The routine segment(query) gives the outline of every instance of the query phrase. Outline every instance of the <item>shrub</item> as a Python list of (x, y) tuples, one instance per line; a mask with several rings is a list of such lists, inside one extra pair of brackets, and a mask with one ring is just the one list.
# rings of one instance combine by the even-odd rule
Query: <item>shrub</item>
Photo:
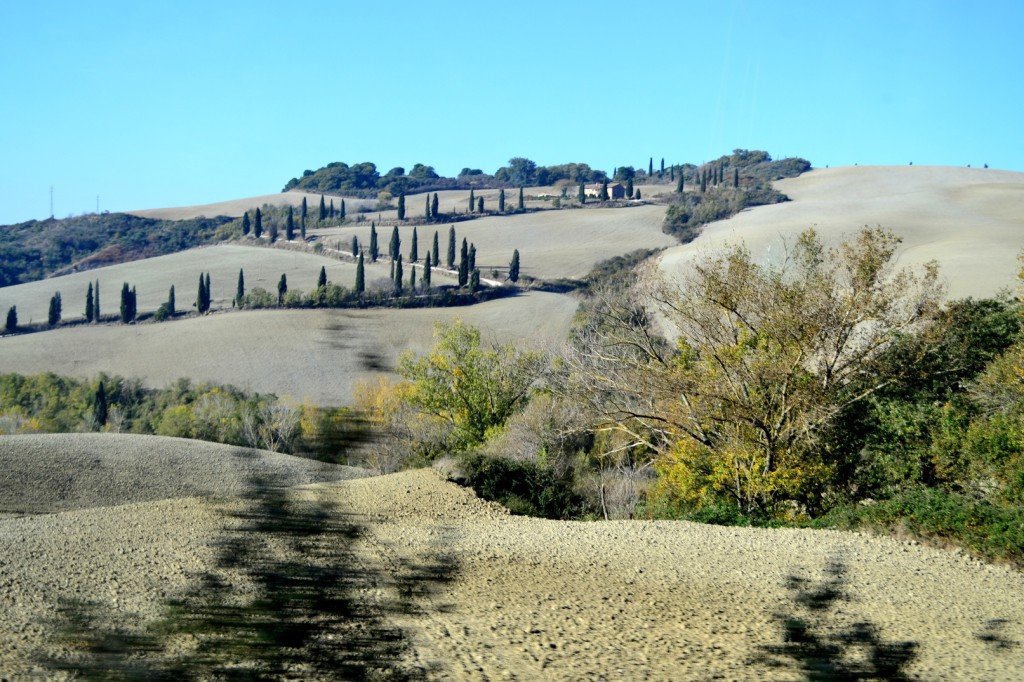
[(532, 463), (488, 456), (478, 453), (464, 455), (461, 462), (465, 478), (464, 483), (475, 490), (482, 498), (502, 504), (514, 514), (534, 516), (555, 519), (566, 519), (578, 517), (584, 508), (583, 500), (573, 491), (572, 481), (548, 468)]

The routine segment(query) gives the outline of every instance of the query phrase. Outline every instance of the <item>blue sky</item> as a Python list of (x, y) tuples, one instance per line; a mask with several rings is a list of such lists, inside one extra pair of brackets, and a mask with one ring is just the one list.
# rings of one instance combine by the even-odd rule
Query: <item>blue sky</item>
[(742, 146), (809, 158), (816, 166), (856, 164), (980, 165), (1024, 171), (1024, 39), (1024, 2), (998, 2), (661, 2), (509, 3), (494, 11), (490, 3), (422, 2), (54, 2), (38, 0), (0, 4), (0, 224), (48, 216), (50, 185), (54, 185), (56, 216), (101, 209), (118, 210), (209, 202), (278, 191), (289, 178), (332, 161), (374, 161), (381, 170), (424, 162), (449, 175), (468, 165), (492, 172), (513, 156), (523, 155), (543, 164), (583, 161), (600, 168), (646, 164), (648, 157), (698, 162)]

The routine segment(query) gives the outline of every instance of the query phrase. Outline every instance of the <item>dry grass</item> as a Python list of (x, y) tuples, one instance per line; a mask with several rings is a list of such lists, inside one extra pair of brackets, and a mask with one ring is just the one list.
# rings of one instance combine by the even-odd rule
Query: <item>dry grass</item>
[(662, 269), (668, 272), (684, 272), (689, 262), (703, 253), (713, 253), (727, 243), (743, 240), (754, 255), (764, 259), (781, 257), (785, 242), (812, 225), (827, 242), (834, 243), (865, 225), (889, 227), (904, 239), (898, 258), (898, 266), (915, 265), (934, 259), (940, 263), (942, 276), (948, 281), (950, 297), (984, 297), (1016, 284), (1017, 256), (1024, 244), (1024, 174), (995, 170), (916, 166), (912, 167), (852, 167), (818, 170), (774, 184), (791, 198), (791, 202), (747, 210), (730, 219), (709, 225), (693, 243), (673, 248), (663, 256)]
[[(304, 196), (307, 200), (310, 215), (315, 215), (319, 205), (320, 195), (298, 191), (284, 192), (199, 205), (127, 211), (128, 213), (142, 217), (171, 220), (183, 220), (203, 216), (207, 217), (222, 216), (238, 217), (247, 211), (251, 211), (266, 204), (273, 206), (300, 206)], [(376, 204), (376, 200), (371, 200), (346, 197), (346, 211), (354, 213), (361, 207), (368, 207)], [(325, 197), (329, 201), (333, 198), (336, 208), (340, 207), (340, 197)]]
[(49, 372), (91, 378), (101, 371), (139, 378), (153, 386), (165, 386), (179, 378), (233, 384), (242, 388), (313, 400), (317, 404), (333, 405), (350, 403), (353, 384), (360, 378), (391, 369), (399, 353), (410, 348), (421, 352), (430, 348), (433, 322), (459, 319), (481, 328), (490, 339), (534, 343), (558, 343), (566, 337), (577, 303), (571, 296), (534, 292), (462, 308), (342, 310), (276, 310), (229, 312), (162, 323), (68, 327), (45, 332), (0, 338), (0, 372)]

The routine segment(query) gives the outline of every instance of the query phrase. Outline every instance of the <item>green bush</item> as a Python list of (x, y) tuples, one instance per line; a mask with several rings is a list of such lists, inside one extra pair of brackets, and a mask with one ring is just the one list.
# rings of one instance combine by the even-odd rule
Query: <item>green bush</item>
[(553, 519), (567, 519), (579, 517), (584, 507), (583, 501), (573, 490), (573, 482), (547, 468), (535, 464), (488, 456), (477, 453), (471, 453), (464, 456), (461, 461), (465, 477), (464, 483), (475, 490), (479, 497), (502, 504), (514, 514), (543, 517)]

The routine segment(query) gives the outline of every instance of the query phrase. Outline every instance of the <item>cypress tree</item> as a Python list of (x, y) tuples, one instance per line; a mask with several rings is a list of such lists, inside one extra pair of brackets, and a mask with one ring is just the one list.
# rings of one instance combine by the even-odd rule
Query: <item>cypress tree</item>
[(419, 260), (418, 253), (418, 239), (417, 228), (414, 226), (410, 251), (410, 262), (414, 263)]
[(399, 254), (397, 259), (394, 263), (395, 267), (394, 272), (394, 285), (396, 293), (401, 293), (403, 289), (403, 268), (401, 255)]
[(5, 325), (5, 331), (8, 333), (13, 333), (17, 330), (18, 324), (18, 320), (16, 306), (11, 306), (7, 313)]
[(327, 277), (325, 267), (326, 266), (322, 266), (320, 270), (317, 282), (317, 289), (322, 288), (326, 286), (327, 282)]
[(469, 256), (467, 239), (463, 238), (461, 247), (458, 274), (458, 283), (459, 287), (463, 287), (466, 285), (469, 272), (468, 267), (468, 262)]
[(468, 203), (469, 201), (469, 208), (468, 212), (472, 213), (476, 207), (475, 193), (473, 188), (471, 188)]
[(92, 323), (95, 317), (94, 308), (93, 287), (92, 282), (90, 282), (87, 289), (85, 313), (86, 320), (88, 323)]
[[(169, 316), (174, 316), (176, 312), (175, 288), (173, 284), (170, 286), (167, 303), (167, 311)], [(239, 283), (242, 284), (241, 269), (240, 274)]]
[(438, 220), (439, 216), (439, 201), (438, 194), (435, 192), (433, 195), (431, 202), (431, 216), (434, 221)]
[(518, 210), (525, 210), (524, 196), (524, 192), (523, 187), (520, 187), (518, 197)]
[(703, 195), (706, 191), (707, 187), (707, 169), (703, 169), (700, 175), (700, 191)]
[(319, 206), (318, 221), (322, 223), (326, 217), (326, 206), (325, 202), (324, 195), (321, 195), (320, 200)]
[(293, 210), (290, 204), (287, 211), (286, 226), (286, 237), (287, 241), (292, 241), (294, 238), (294, 221)]
[(456, 248), (456, 235), (454, 226), (450, 226), (446, 262), (449, 269), (454, 269)]
[(379, 256), (378, 238), (374, 223), (371, 221), (370, 246), (370, 256), (371, 262), (376, 262)]
[(431, 270), (433, 266), (432, 254), (428, 252), (425, 259), (424, 271), (422, 279), (423, 281), (423, 287), (425, 290), (429, 290), (431, 285)]
[(108, 414), (108, 402), (103, 381), (101, 379), (94, 394), (93, 405), (93, 422), (96, 428), (100, 428), (106, 425)]
[(262, 228), (262, 215), (261, 211), (258, 207), (255, 212), (254, 231), (254, 235), (257, 239), (261, 237), (263, 231)]
[(242, 226), (243, 236), (248, 236), (251, 230), (251, 226), (249, 216), (247, 211), (243, 215)]
[(56, 292), (50, 299), (48, 315), (48, 325), (51, 327), (57, 326), (60, 322), (62, 313), (61, 296), (59, 292)]
[(302, 241), (305, 242), (307, 235), (306, 225), (306, 221), (304, 219), (300, 221), (300, 236)]
[(653, 177), (653, 157), (650, 157), (649, 159), (648, 178)]
[(505, 193), (504, 189), (500, 189), (499, 196), (498, 205), (498, 209), (499, 213), (505, 213), (505, 206), (506, 202)]
[(340, 221), (344, 221), (346, 218), (346, 206), (345, 199), (341, 199), (338, 217)]
[(355, 288), (357, 294), (362, 294), (365, 289), (364, 258), (363, 254), (360, 252), (358, 257), (357, 266)]
[(629, 178), (627, 181), (626, 193), (628, 199), (634, 199), (634, 183), (633, 178)]
[(334, 205), (333, 198), (330, 200), (329, 209), (329, 217), (333, 219), (335, 216), (335, 209)]
[(94, 286), (95, 297), (94, 312), (96, 322), (101, 322), (100, 297), (100, 291), (99, 280), (97, 279)]
[(359, 244), (357, 236), (353, 235), (351, 244), (351, 248), (352, 256), (357, 257), (360, 252), (359, 248)]
[(470, 244), (468, 255), (468, 269), (471, 273), (476, 267), (476, 249), (474, 244)]
[(578, 195), (578, 199), (581, 204), (586, 204), (586, 195), (585, 186), (583, 182), (579, 183)]
[(684, 176), (682, 171), (679, 176), (676, 188), (676, 192), (682, 194), (684, 191)]
[(133, 285), (130, 290), (129, 294), (130, 316), (131, 321), (134, 322), (137, 317), (137, 294), (136, 287)]
[(406, 211), (405, 210), (405, 194), (400, 194), (398, 198), (398, 202), (397, 215), (399, 220), (404, 220)]
[(416, 289), (416, 269), (415, 265), (412, 265), (410, 271), (410, 292), (415, 293)]
[(308, 212), (307, 198), (303, 196), (300, 209), (300, 217), (301, 223), (304, 229), (307, 220)]
[(643, 197), (641, 197), (641, 192), (639, 188), (637, 188), (635, 192), (635, 199), (639, 200)]
[[(196, 295), (196, 309), (201, 313), (206, 312), (203, 306), (206, 304), (206, 280), (204, 277), (202, 272), (200, 272), (199, 279), (199, 290)], [(127, 282), (124, 289), (128, 288)]]
[(208, 312), (211, 306), (212, 299), (211, 282), (210, 273), (206, 273), (205, 286), (205, 308), (204, 312)]
[(675, 166), (674, 164), (670, 166), (670, 181), (673, 182), (675, 181)]
[(278, 306), (282, 306), (284, 301), (284, 297), (288, 290), (286, 274), (283, 272), (277, 285), (278, 295)]
[(269, 233), (269, 239), (271, 243), (276, 243), (278, 236), (278, 228), (276, 220), (272, 220), (270, 224)]
[(735, 169), (734, 167), (733, 180), (733, 187), (738, 189), (739, 185), (739, 171), (737, 166)]
[(659, 175), (659, 179), (663, 179), (665, 168), (665, 162), (663, 156), (661, 159)]
[(395, 274), (395, 260), (390, 260), (390, 272), (389, 277), (393, 280), (394, 280)]
[(599, 193), (599, 200), (603, 202), (604, 201), (608, 201), (609, 197), (608, 190), (608, 180), (603, 180), (601, 189)]
[(398, 258), (400, 254), (400, 239), (397, 225), (396, 227), (394, 225), (389, 247), (389, 254), (391, 259), (393, 260)]
[(520, 266), (520, 255), (518, 249), (515, 249), (509, 267), (508, 279), (515, 284), (519, 278)]
[(425, 197), (425, 201), (424, 218), (426, 222), (431, 222), (431, 212), (430, 195), (426, 193)]
[(470, 293), (475, 293), (478, 291), (480, 283), (480, 274), (478, 269), (473, 269), (470, 277), (469, 286)]
[[(130, 310), (130, 302), (129, 304), (130, 290), (126, 281), (122, 287), (121, 293), (120, 312), (120, 316), (122, 323), (127, 323), (131, 321), (129, 316)], [(200, 286), (202, 287), (204, 282), (203, 281), (202, 276), (200, 276)]]
[(439, 238), (438, 231), (435, 230), (433, 237), (432, 244), (432, 263), (436, 266), (439, 262)]
[(479, 214), (484, 212), (484, 200), (483, 196), (479, 197), (478, 198), (477, 200), (478, 206), (477, 206)]

